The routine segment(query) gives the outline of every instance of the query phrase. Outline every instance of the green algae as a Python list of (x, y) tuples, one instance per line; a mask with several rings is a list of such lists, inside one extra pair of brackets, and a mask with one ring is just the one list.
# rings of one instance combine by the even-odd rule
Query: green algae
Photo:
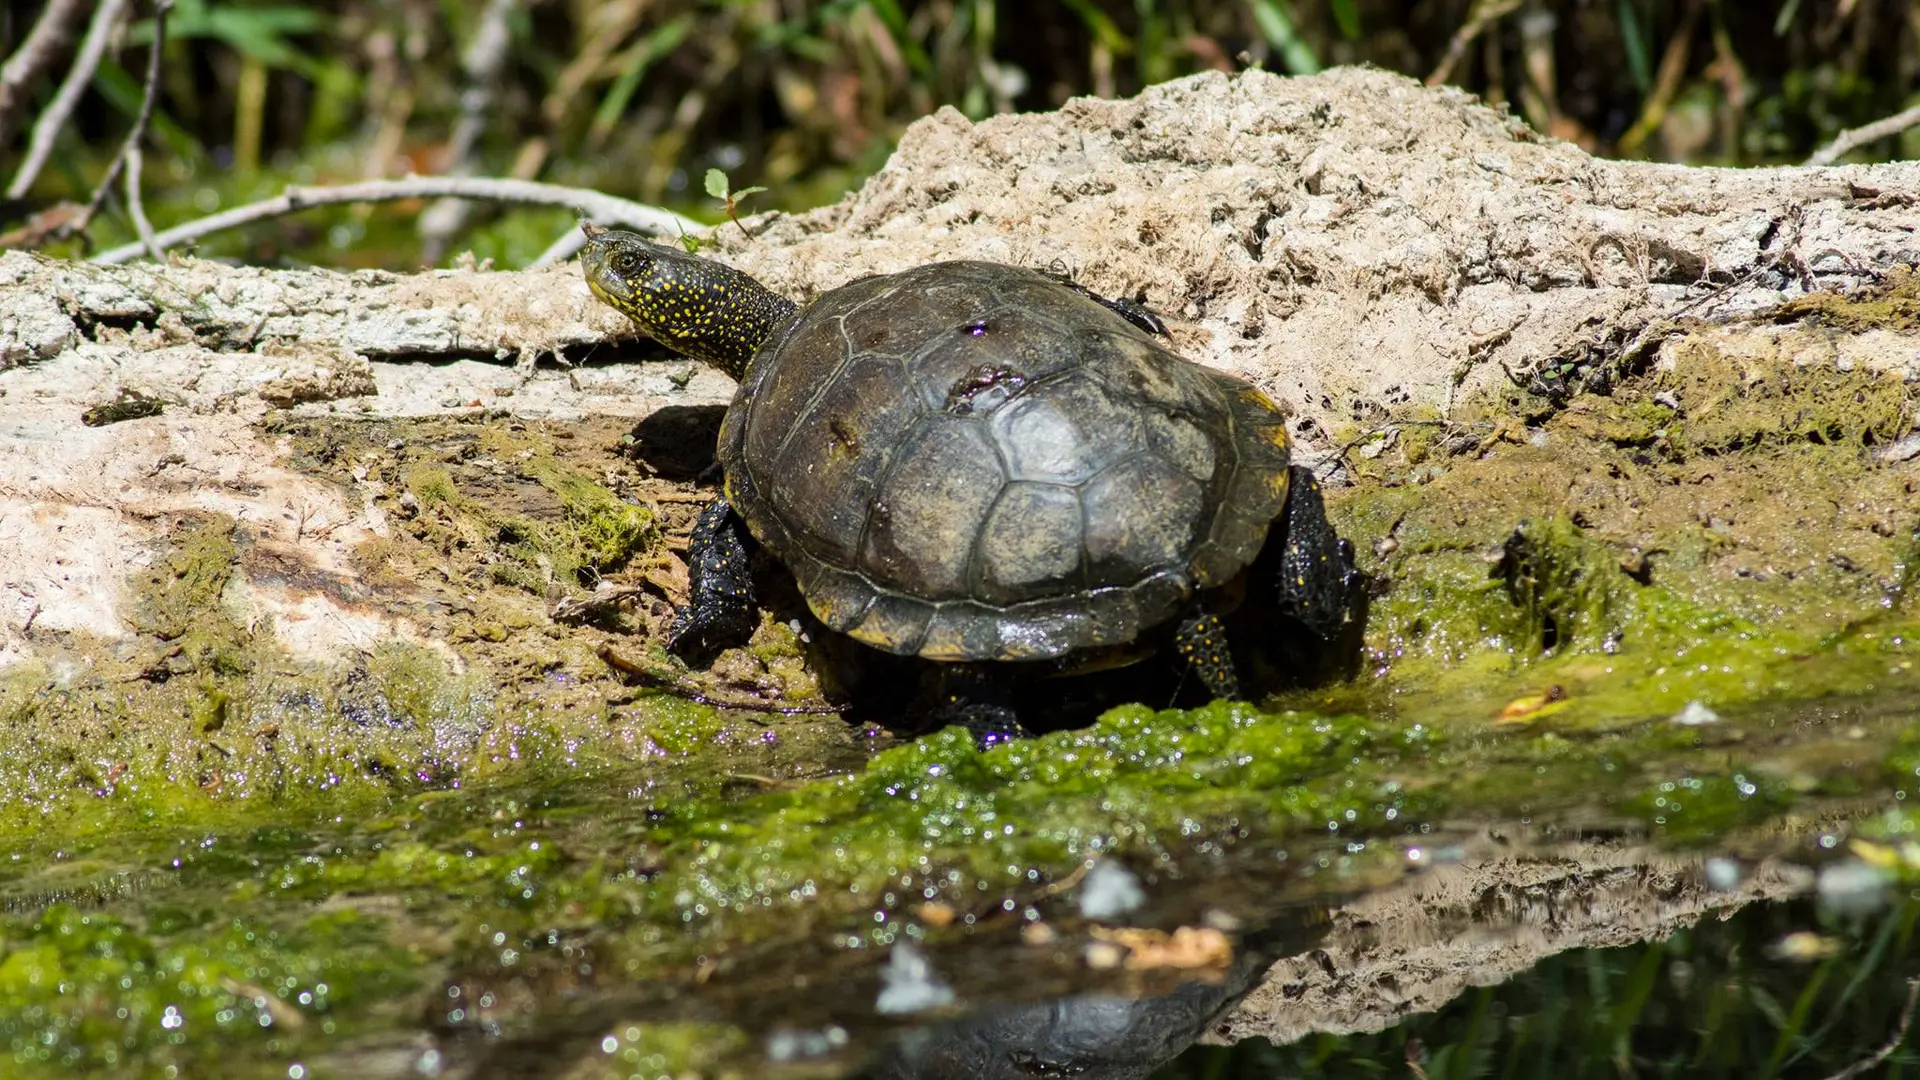
[[(1604, 732), (1438, 729), (1351, 714), (1270, 713), (1225, 703), (1185, 712), (1118, 709), (1093, 726), (983, 753), (961, 732), (944, 732), (877, 754), (863, 770), (798, 787), (740, 787), (724, 777), (639, 784), (617, 775), (566, 786), (427, 791), (334, 818), (211, 829), (187, 841), (156, 836), (134, 861), (167, 878), (91, 913), (53, 906), (0, 918), (0, 930), (23, 971), (62, 972), (72, 985), (110, 988), (91, 997), (40, 993), (29, 979), (12, 986), (22, 1067), (75, 1031), (127, 1062), (298, 1061), (346, 1039), (391, 1029), (393, 1002), (441, 1001), (454, 1031), (485, 1023), (512, 1035), (541, 1030), (539, 1001), (556, 987), (629, 996), (636, 980), (654, 991), (622, 1012), (675, 1011), (667, 987), (693, 993), (705, 958), (720, 957), (720, 980), (757, 955), (869, 950), (929, 934), (912, 912), (935, 899), (974, 919), (1041, 902), (1068, 871), (1095, 854), (1197, 878), (1296, 869), (1295, 889), (1348, 891), (1404, 865), (1403, 845), (1444, 842), (1443, 822), (1467, 814), (1495, 819), (1585, 808), (1595, 823), (1624, 818), (1694, 844), (1763, 824), (1808, 797), (1775, 746), (1735, 736), (1767, 731), (1771, 719), (1732, 716), (1707, 734), (1658, 721)], [(616, 1044), (688, 1069), (695, 1040), (664, 1049), (650, 1020), (613, 1029)], [(103, 1001), (150, 1021), (180, 1007), (187, 1039), (155, 1022), (96, 1038)], [(46, 1063), (80, 1071), (114, 1063), (61, 1051)], [(117, 967), (89, 966), (98, 934), (112, 935)], [(325, 1008), (299, 996), (327, 984)]]
[[(1676, 458), (1723, 454), (1749, 447), (1768, 449), (1808, 442), (1854, 448), (1885, 445), (1906, 432), (1913, 418), (1912, 392), (1897, 374), (1840, 369), (1827, 363), (1806, 365), (1736, 358), (1702, 341), (1676, 350), (1674, 363), (1653, 378), (1653, 393), (1679, 402), (1683, 410), (1661, 418), (1661, 406), (1641, 403), (1638, 410), (1660, 423), (1649, 431), (1645, 442)], [(1631, 404), (1620, 412), (1635, 411)]]
[(619, 568), (633, 555), (644, 550), (657, 536), (653, 517), (647, 509), (622, 500), (603, 485), (593, 482), (547, 455), (528, 461), (527, 472), (563, 502), (568, 531), (559, 541), (574, 566), (595, 575)]
[(1512, 608), (1511, 631), (1503, 635), (1536, 652), (1548, 652), (1565, 643), (1574, 648), (1582, 644), (1602, 645), (1620, 633), (1616, 612), (1622, 587), (1615, 559), (1565, 518), (1555, 516), (1543, 522), (1521, 521), (1503, 546), (1501, 561), (1493, 570), (1504, 582)]
[(605, 1060), (589, 1060), (572, 1074), (583, 1080), (628, 1080), (631, 1076), (663, 1075), (668, 1076), (699, 1075), (720, 1078), (746, 1075), (736, 1069), (725, 1068), (723, 1063), (747, 1049), (747, 1035), (737, 1027), (722, 1024), (683, 1022), (674, 1024), (634, 1023), (615, 1025), (601, 1041), (600, 1048)]
[[(1437, 440), (1452, 456), (1431, 461), (1432, 439), (1412, 456), (1383, 455), (1371, 467), (1378, 486), (1334, 504), (1335, 523), (1348, 535), (1392, 537), (1369, 570), (1391, 584), (1374, 601), (1367, 642), (1376, 667), (1402, 702), (1428, 695), (1493, 717), (1523, 671), (1536, 691), (1551, 687), (1594, 705), (1554, 716), (1554, 723), (1659, 715), (1696, 700), (1721, 704), (1866, 691), (1884, 673), (1871, 664), (1805, 662), (1834, 648), (1872, 652), (1912, 638), (1902, 601), (1913, 569), (1917, 526), (1910, 472), (1871, 453), (1913, 424), (1913, 388), (1875, 372), (1728, 355), (1700, 336), (1673, 345), (1674, 363), (1562, 404), (1509, 386), (1477, 396), (1456, 411), (1459, 428)], [(1905, 655), (1889, 658), (1888, 671), (1904, 672)]]
[(236, 553), (231, 519), (219, 518), (186, 529), (176, 535), (173, 550), (136, 577), (133, 583), (135, 598), (128, 619), (136, 629), (168, 642), (189, 635), (207, 616), (216, 613), (220, 596), (232, 574)]
[[(1669, 844), (1721, 844), (1808, 812), (1913, 787), (1912, 715), (1883, 705), (1916, 691), (1912, 477), (1867, 452), (1912, 421), (1911, 392), (1878, 376), (1738, 364), (1704, 348), (1684, 349), (1686, 377), (1655, 372), (1568, 402), (1512, 391), (1470, 403), (1446, 422), (1419, 416), (1331, 511), (1377, 577), (1363, 678), (1270, 701), (1175, 712), (1121, 708), (1094, 725), (981, 754), (963, 733), (943, 732), (868, 756), (838, 720), (765, 720), (623, 686), (594, 654), (600, 631), (555, 623), (544, 603), (607, 576), (631, 582), (671, 566), (665, 517), (607, 479), (575, 441), (501, 419), (417, 425), (282, 421), (304, 466), (340, 478), (364, 468), (397, 528), (361, 553), (361, 565), (421, 596), (406, 611), (447, 647), (383, 641), (340, 670), (292, 664), (235, 615), (251, 538), (226, 519), (188, 521), (134, 583), (138, 655), (79, 645), (83, 660), (12, 671), (0, 686), (0, 810), (13, 860), (0, 868), (11, 911), (0, 919), (0, 1015), (23, 1076), (324, 1059), (343, 1043), (427, 1027), (451, 1039), (540, 1031), (562, 998), (612, 996), (623, 1008), (560, 1029), (615, 1049), (580, 1065), (713, 1074), (747, 1047), (742, 1029), (686, 1015), (708, 983), (867, 956), (900, 939), (939, 940), (915, 907), (938, 900), (969, 926), (1044, 906), (1095, 856), (1197, 883), (1247, 879), (1280, 894), (1338, 895), (1405, 872), (1409, 849), (1447, 842), (1458, 823), (1529, 819), (1621, 829)], [(793, 698), (816, 693), (793, 629), (770, 617), (732, 663), (743, 681), (770, 676)], [(1720, 721), (1694, 728), (1670, 720), (1697, 702)], [(630, 649), (670, 670), (651, 642)]]
[(452, 474), (440, 465), (419, 462), (406, 471), (406, 488), (416, 499), (419, 522), (443, 550), (464, 547), (491, 549), (503, 557), (488, 568), (490, 580), (543, 596), (558, 583), (582, 586), (619, 567), (658, 537), (652, 515), (646, 508), (629, 503), (536, 447), (496, 437), (480, 439), (480, 445), (498, 454), (519, 457), (521, 473), (558, 501), (561, 513), (549, 516), (506, 508), (484, 494), (464, 495)]
[[(1660, 721), (1602, 732), (1435, 728), (1350, 714), (1272, 713), (1226, 703), (1186, 712), (1117, 709), (1094, 726), (982, 753), (960, 732), (943, 732), (879, 754), (861, 771), (797, 787), (608, 776), (567, 785), (428, 791), (305, 822), (255, 801), (252, 810), (287, 824), (231, 823), (182, 840), (145, 830), (146, 844), (124, 840), (116, 865), (143, 865), (165, 877), (92, 913), (145, 968), (84, 966), (92, 938), (70, 936), (73, 912), (50, 906), (0, 918), (9, 956), (107, 992), (77, 998), (16, 988), (18, 1065), (32, 1066), (50, 1025), (59, 1047), (109, 1003), (150, 1020), (185, 1000), (186, 1040), (151, 1022), (86, 1045), (111, 1045), (119, 1063), (310, 1060), (338, 1041), (392, 1029), (394, 1003), (459, 1000), (453, 1031), (485, 1023), (511, 1034), (542, 1030), (538, 1002), (562, 984), (575, 994), (654, 990), (630, 1012), (673, 1011), (670, 987), (693, 993), (705, 957), (720, 957), (720, 979), (758, 955), (867, 950), (930, 933), (912, 917), (915, 906), (936, 899), (975, 919), (1039, 902), (1069, 870), (1095, 854), (1198, 877), (1291, 865), (1315, 888), (1346, 891), (1404, 864), (1403, 844), (1443, 842), (1441, 823), (1464, 813), (1499, 818), (1587, 807), (1597, 823), (1623, 816), (1692, 843), (1763, 823), (1806, 796), (1778, 761), (1782, 748), (1733, 737), (1769, 726), (1735, 717), (1709, 736)], [(677, 1068), (703, 1068), (653, 1042), (653, 1021), (635, 1022), (615, 1038)], [(47, 1057), (49, 1068), (102, 1071), (110, 1061)], [(182, 970), (171, 957), (187, 956), (196, 996), (186, 999)], [(327, 983), (325, 1009), (298, 995)], [(1718, 746), (1708, 766), (1698, 755), (1703, 736)]]
[(287, 1057), (291, 1046), (336, 1034), (330, 1014), (335, 1002), (402, 993), (412, 985), (383, 929), (349, 913), (316, 914), (300, 927), (280, 931), (248, 918), (229, 918), (207, 910), (165, 909), (138, 923), (56, 902), (29, 919), (7, 920), (7, 955), (0, 962), (0, 1034), (14, 1075), (146, 1075), (171, 1067), (179, 1076), (206, 1073), (236, 1053)]

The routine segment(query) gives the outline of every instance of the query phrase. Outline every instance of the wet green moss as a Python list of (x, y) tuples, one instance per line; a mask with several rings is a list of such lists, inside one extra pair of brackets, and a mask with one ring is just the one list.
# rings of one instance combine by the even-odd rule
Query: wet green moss
[(1613, 555), (1584, 535), (1570, 520), (1557, 516), (1541, 521), (1521, 521), (1502, 547), (1501, 560), (1493, 570), (1505, 583), (1507, 596), (1514, 609), (1511, 638), (1523, 647), (1542, 653), (1560, 647), (1602, 646), (1619, 634), (1615, 597), (1624, 584)]
[(627, 1080), (634, 1075), (697, 1076), (726, 1080), (746, 1074), (722, 1065), (748, 1047), (748, 1035), (737, 1027), (716, 1023), (637, 1023), (615, 1024), (600, 1042), (601, 1060), (588, 1059), (573, 1075), (583, 1080)]
[[(1647, 432), (1646, 444), (1657, 444), (1664, 453), (1682, 459), (1700, 455), (1718, 455), (1749, 447), (1767, 449), (1806, 443), (1856, 448), (1886, 445), (1908, 430), (1912, 416), (1912, 392), (1896, 374), (1840, 369), (1831, 365), (1738, 359), (1704, 342), (1677, 348), (1673, 364), (1653, 377), (1654, 394), (1679, 402), (1682, 411)], [(1630, 403), (1604, 411), (1610, 415), (1654, 412), (1645, 405)]]
[[(1447, 457), (1382, 455), (1374, 467), (1380, 484), (1339, 499), (1331, 510), (1344, 534), (1390, 539), (1368, 567), (1382, 583), (1367, 638), (1378, 671), (1403, 700), (1430, 693), (1491, 718), (1503, 706), (1499, 696), (1554, 687), (1589, 704), (1553, 721), (1658, 715), (1694, 700), (1722, 704), (1818, 694), (1823, 676), (1839, 679), (1827, 690), (1853, 693), (1871, 685), (1871, 664), (1827, 663), (1829, 647), (1871, 650), (1902, 635), (1900, 611), (1914, 558), (1911, 479), (1872, 452), (1913, 424), (1912, 388), (1874, 372), (1795, 363), (1790, 357), (1736, 358), (1703, 333), (1672, 346), (1672, 361), (1611, 389), (1557, 404), (1514, 386), (1501, 387), (1468, 400), (1438, 439)], [(1870, 636), (1839, 645), (1832, 637), (1864, 629)], [(1532, 690), (1512, 682), (1524, 671)]]
[(580, 569), (597, 574), (617, 569), (658, 537), (650, 511), (621, 499), (605, 487), (590, 480), (548, 456), (529, 461), (528, 472), (562, 501), (569, 532), (560, 537), (570, 560)]
[(1118, 709), (1087, 730), (1053, 734), (983, 755), (965, 731), (943, 731), (876, 756), (862, 772), (791, 792), (771, 793), (754, 800), (751, 816), (699, 804), (674, 813), (664, 824), (682, 835), (688, 860), (680, 870), (716, 908), (751, 910), (812, 880), (870, 895), (893, 889), (920, 899), (941, 895), (959, 905), (977, 904), (982, 891), (998, 893), (1100, 851), (1128, 851), (1144, 856), (1179, 847), (1181, 835), (1216, 834), (1230, 820), (1268, 837), (1378, 832), (1415, 806), (1394, 781), (1394, 770), (1427, 751), (1433, 732), (1349, 716), (1269, 715), (1245, 705), (1221, 703), (1187, 713)]
[(1851, 294), (1814, 293), (1785, 302), (1768, 314), (1774, 321), (1793, 323), (1805, 322), (1850, 331), (1869, 331), (1878, 329), (1911, 331), (1920, 328), (1920, 275), (1907, 268), (1899, 268), (1892, 271), (1878, 284)]
[(203, 678), (216, 679), (239, 675), (253, 665), (254, 631), (231, 617), (224, 602), (226, 590), (233, 580), (238, 556), (233, 520), (218, 516), (183, 522), (163, 551), (129, 583), (132, 595), (127, 620), (138, 631), (149, 636), (155, 645), (144, 660), (149, 677), (163, 679), (197, 672)]
[(233, 572), (236, 555), (231, 518), (215, 518), (188, 527), (175, 535), (172, 548), (147, 569), (135, 575), (132, 585), (135, 594), (128, 620), (136, 629), (168, 642), (185, 636), (210, 615), (217, 613), (220, 596)]
[[(117, 1064), (296, 1061), (344, 1036), (390, 1029), (396, 1002), (433, 1003), (455, 1030), (489, 1017), (511, 1034), (542, 1015), (536, 1003), (564, 985), (574, 994), (693, 985), (706, 958), (750, 958), (757, 950), (864, 950), (915, 932), (912, 907), (933, 898), (981, 918), (1039, 899), (1091, 854), (1182, 874), (1253, 873), (1291, 866), (1336, 894), (1404, 864), (1401, 845), (1439, 842), (1441, 822), (1531, 816), (1564, 822), (1632, 820), (1672, 842), (1705, 843), (1773, 820), (1817, 791), (1800, 777), (1843, 774), (1837, 760), (1807, 766), (1808, 747), (1749, 738), (1773, 729), (1771, 717), (1728, 714), (1720, 727), (1685, 729), (1660, 718), (1598, 729), (1563, 711), (1550, 726), (1505, 727), (1433, 713), (1443, 728), (1416, 721), (1404, 708), (1375, 714), (1274, 712), (1225, 703), (1187, 712), (1119, 709), (1085, 731), (1060, 733), (982, 753), (963, 732), (946, 731), (882, 753), (857, 772), (797, 786), (717, 773), (514, 784), (509, 773), (456, 790), (410, 787), (402, 798), (332, 802), (359, 811), (301, 818), (300, 799), (246, 802), (245, 817), (205, 813), (187, 841), (131, 824), (132, 803), (107, 799), (89, 824), (121, 835), (113, 859), (95, 862), (87, 881), (117, 865), (162, 869), (172, 881), (126, 914), (88, 912), (143, 969), (93, 964), (96, 940), (72, 928), (76, 912), (49, 907), (0, 920), (21, 970), (59, 971), (94, 995), (41, 994), (26, 980), (15, 986), (17, 1047), (63, 1047), (44, 1072), (108, 1070), (103, 1058), (69, 1053), (66, 1032), (85, 1032), (84, 1046), (113, 1046)], [(390, 699), (381, 720), (404, 728), (445, 723), (447, 696), (402, 691), (434, 673), (419, 656), (393, 656), (367, 674)], [(673, 1062), (705, 1061), (677, 1038), (697, 1030), (639, 1020), (577, 1034)], [(181, 997), (186, 976), (196, 979), (182, 1042), (154, 1022), (103, 1037), (95, 1020), (121, 1007), (151, 1020)], [(708, 709), (673, 702), (687, 751), (722, 736)], [(674, 723), (655, 713), (651, 745), (664, 752)], [(1879, 752), (1835, 730), (1850, 754)], [(1610, 707), (1596, 697), (1571, 701), (1571, 711)], [(1860, 664), (1869, 654), (1851, 651), (1827, 661)], [(328, 984), (324, 1007), (300, 994)], [(553, 760), (563, 748), (539, 746), (529, 756)], [(740, 1032), (706, 1032), (737, 1047)]]
[(11, 1075), (195, 1075), (213, 1071), (235, 1056), (298, 1059), (293, 1050), (343, 1033), (330, 1015), (341, 1002), (380, 1000), (414, 985), (382, 925), (348, 911), (315, 915), (293, 930), (273, 929), (251, 918), (166, 907), (137, 922), (56, 902), (29, 918), (7, 920), (5, 957), (0, 963), (0, 1035)]
[(586, 585), (649, 547), (658, 536), (649, 510), (630, 503), (550, 457), (528, 449), (534, 456), (521, 461), (522, 472), (557, 501), (559, 513), (548, 515), (517, 510), (482, 494), (464, 495), (451, 473), (440, 467), (419, 465), (409, 471), (407, 485), (416, 499), (421, 522), (444, 550), (467, 548), (495, 551), (500, 557), (488, 562), (485, 573), (491, 581), (543, 596), (553, 588)]
[(449, 472), (443, 468), (423, 463), (414, 465), (408, 472), (406, 483), (407, 490), (413, 494), (423, 511), (454, 503), (458, 497), (458, 490)]
[(1738, 770), (1708, 775), (1685, 774), (1657, 780), (1621, 805), (1622, 813), (1657, 829), (1669, 843), (1710, 843), (1777, 818), (1797, 801), (1782, 784), (1761, 782)]

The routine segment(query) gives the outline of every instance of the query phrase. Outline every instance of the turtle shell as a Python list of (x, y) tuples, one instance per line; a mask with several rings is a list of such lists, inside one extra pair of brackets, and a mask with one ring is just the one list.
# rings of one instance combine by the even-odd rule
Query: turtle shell
[(719, 447), (729, 498), (755, 537), (793, 572), (811, 608), (829, 627), (884, 650), (945, 661), (1038, 659), (1128, 641), (1177, 614), (1194, 592), (1224, 584), (1254, 560), (1287, 495), (1289, 453), (1283, 413), (1247, 382), (1186, 360), (1115, 312), (1056, 279), (1026, 269), (984, 262), (946, 262), (856, 281), (824, 294), (755, 354), (722, 426)]

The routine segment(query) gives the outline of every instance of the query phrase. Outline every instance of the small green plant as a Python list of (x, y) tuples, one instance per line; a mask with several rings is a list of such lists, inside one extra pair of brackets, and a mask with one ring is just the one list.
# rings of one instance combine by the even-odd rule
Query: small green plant
[(747, 197), (767, 191), (765, 187), (753, 186), (737, 190), (731, 190), (729, 179), (725, 172), (718, 168), (711, 168), (705, 173), (704, 188), (710, 196), (724, 201), (726, 216), (746, 235), (752, 235), (739, 220), (737, 216), (737, 205)]

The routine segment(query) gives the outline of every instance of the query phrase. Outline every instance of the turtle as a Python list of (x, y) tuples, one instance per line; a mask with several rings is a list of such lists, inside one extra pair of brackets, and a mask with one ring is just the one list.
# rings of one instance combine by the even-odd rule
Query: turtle
[(1176, 656), (1214, 698), (1242, 697), (1242, 681), (1225, 618), (1243, 607), (1275, 610), (1319, 640), (1332, 640), (1352, 620), (1358, 583), (1351, 546), (1329, 524), (1315, 475), (1292, 461), (1286, 413), (1248, 381), (1174, 353), (1161, 320), (1136, 302), (1103, 297), (1059, 272), (974, 260), (934, 262), (837, 286), (803, 307), (727, 265), (623, 231), (588, 225), (582, 267), (591, 291), (665, 346), (720, 369), (739, 382), (717, 436), (722, 493), (699, 514), (688, 544), (690, 597), (668, 628), (668, 650), (693, 665), (747, 639), (760, 618), (751, 552), (758, 546), (791, 575), (812, 614), (829, 629), (882, 653), (921, 658), (935, 675), (934, 709), (983, 732), (1026, 731), (1005, 689), (1010, 674), (1057, 674), (1116, 668), (1148, 655)]

